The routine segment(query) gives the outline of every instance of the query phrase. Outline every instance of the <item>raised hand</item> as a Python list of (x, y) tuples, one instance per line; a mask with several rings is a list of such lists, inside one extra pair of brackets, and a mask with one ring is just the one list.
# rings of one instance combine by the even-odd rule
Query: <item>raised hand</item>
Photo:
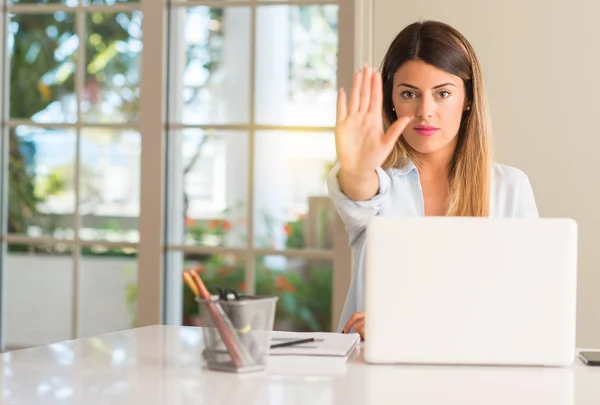
[(404, 129), (412, 119), (412, 117), (402, 117), (395, 121), (384, 134), (383, 125), (382, 109), (383, 99), (382, 78), (380, 72), (372, 70), (369, 66), (365, 65), (363, 69), (354, 75), (353, 85), (348, 106), (346, 93), (342, 88), (338, 94), (337, 109), (337, 117), (335, 129), (335, 137), (337, 154), (340, 165), (340, 172), (350, 177), (365, 178), (372, 175), (383, 163), (392, 150), (396, 141)]

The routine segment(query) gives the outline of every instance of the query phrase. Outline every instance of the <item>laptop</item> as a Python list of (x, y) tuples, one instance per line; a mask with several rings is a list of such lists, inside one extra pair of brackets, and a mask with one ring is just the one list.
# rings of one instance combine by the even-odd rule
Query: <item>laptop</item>
[(366, 362), (378, 364), (397, 363), (488, 365), (565, 366), (572, 364), (575, 358), (577, 267), (577, 223), (568, 218), (504, 219), (465, 217), (430, 217), (408, 218), (374, 217), (366, 229), (365, 330), (364, 354)]

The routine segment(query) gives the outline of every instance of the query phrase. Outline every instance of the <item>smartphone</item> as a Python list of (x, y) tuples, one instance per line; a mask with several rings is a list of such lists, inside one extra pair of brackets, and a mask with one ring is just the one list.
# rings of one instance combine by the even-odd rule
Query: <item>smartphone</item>
[(595, 352), (591, 351), (584, 351), (579, 353), (579, 356), (583, 362), (587, 365), (592, 366), (600, 366), (600, 351)]

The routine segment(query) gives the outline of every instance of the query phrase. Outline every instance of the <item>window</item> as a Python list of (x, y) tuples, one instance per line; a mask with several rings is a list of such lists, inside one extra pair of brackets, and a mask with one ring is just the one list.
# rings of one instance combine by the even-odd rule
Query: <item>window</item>
[(92, 1), (14, 1), (8, 2), (5, 23), (3, 73), (3, 156), (9, 170), (2, 173), (6, 191), (2, 199), (7, 212), (3, 225), (3, 243), (6, 250), (2, 265), (4, 276), (3, 317), (4, 347), (11, 348), (29, 346), (132, 327), (135, 323), (134, 293), (137, 274), (136, 259), (140, 202), (140, 134), (138, 125), (140, 108), (140, 61), (143, 45), (142, 27), (143, 16), (138, 2)]
[[(257, 294), (279, 296), (275, 328), (299, 330), (330, 330), (333, 272), (333, 207), (327, 195), (325, 177), (335, 158), (333, 130), (338, 83), (338, 54), (340, 35), (340, 16), (348, 15), (341, 8), (352, 6), (352, 2), (324, 2), (296, 1), (290, 2), (248, 1), (209, 7), (198, 4), (172, 1), (170, 5), (168, 142), (171, 152), (167, 174), (169, 207), (167, 211), (168, 282), (173, 286), (167, 304), (174, 307), (183, 299), (183, 323), (193, 324), (197, 309), (181, 278), (182, 269), (197, 268), (208, 284), (225, 286)], [(193, 169), (187, 162), (195, 158)]]
[(331, 298), (336, 234), (332, 226), (334, 212), (326, 194), (325, 175), (335, 158), (333, 131), (337, 87), (352, 76), (353, 0), (249, 0), (220, 2), (196, 0), (5, 0), (2, 75), (2, 125), (3, 193), (2, 244), (6, 253), (2, 258), (3, 291), (0, 348), (24, 347), (155, 323), (194, 323), (195, 306), (182, 282), (181, 270), (193, 267), (203, 272), (206, 283), (233, 287), (246, 292), (279, 296), (277, 328), (301, 330), (329, 329), (331, 325)]

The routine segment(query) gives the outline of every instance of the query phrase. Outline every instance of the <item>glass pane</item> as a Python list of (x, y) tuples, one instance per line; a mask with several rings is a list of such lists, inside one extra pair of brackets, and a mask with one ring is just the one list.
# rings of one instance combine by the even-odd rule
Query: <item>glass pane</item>
[(82, 217), (81, 239), (105, 240), (115, 242), (139, 242), (138, 225), (140, 206), (140, 164), (141, 140), (138, 132), (130, 131), (121, 131), (99, 128), (86, 128), (82, 130), (81, 149), (80, 186), (80, 213)]
[(288, 258), (281, 256), (266, 256), (257, 258), (256, 267), (256, 295), (279, 296), (274, 329), (276, 330), (309, 331), (331, 331), (331, 318), (333, 266), (331, 261), (299, 258)]
[(80, 294), (81, 300), (79, 310), (80, 316), (79, 320), (80, 336), (89, 336), (134, 328), (136, 324), (135, 320), (137, 297), (137, 252), (135, 248), (123, 247), (108, 247), (100, 245), (82, 248), (82, 257), (80, 261)]
[[(200, 277), (208, 289), (215, 287), (233, 289), (239, 292), (245, 292), (245, 259), (243, 255), (233, 254), (216, 255), (203, 254), (185, 253), (183, 261), (179, 267), (185, 270), (193, 269)], [(182, 280), (183, 296), (183, 305), (182, 324), (185, 326), (199, 326), (199, 308), (190, 289)]]
[(257, 123), (271, 125), (333, 126), (335, 122), (335, 114), (337, 91), (338, 5), (325, 6), (277, 6), (259, 7), (257, 13), (257, 24), (256, 89), (255, 98)]
[(276, 249), (297, 249), (308, 248), (331, 249), (333, 244), (333, 233), (332, 224), (334, 208), (328, 195), (326, 185), (326, 175), (336, 159), (334, 136), (330, 133), (300, 133), (276, 131), (260, 131), (256, 134), (255, 145), (255, 182), (254, 187), (255, 243), (257, 247)]
[(8, 232), (14, 234), (23, 234), (31, 236), (52, 236), (60, 238), (72, 238), (75, 189), (74, 191), (74, 178), (76, 146), (76, 135), (72, 129), (40, 128), (19, 126), (9, 130), (10, 155), (9, 159), (8, 210)]
[(170, 186), (168, 198), (169, 226), (169, 243), (210, 246), (245, 246), (247, 235), (247, 194), (248, 140), (247, 134), (242, 132), (187, 129), (180, 131), (174, 131), (169, 134), (171, 150), (176, 151), (176, 155), (169, 159), (168, 165)]
[(138, 120), (139, 108), (140, 56), (142, 48), (142, 34), (141, 30), (142, 18), (142, 13), (140, 11), (112, 13), (92, 12), (86, 16), (86, 70), (84, 90), (82, 98), (82, 118), (88, 122), (134, 122)]
[(76, 58), (79, 41), (75, 33), (74, 14), (61, 12), (50, 14), (37, 15), (27, 14), (14, 14), (10, 17), (8, 42), (10, 55), (10, 118), (31, 119), (36, 122), (75, 122), (77, 118), (77, 106), (74, 77), (76, 69)]
[(6, 322), (4, 326), (7, 350), (36, 346), (71, 339), (72, 328), (73, 292), (73, 261), (70, 247), (64, 243), (51, 246), (30, 246), (19, 244), (9, 244), (4, 268), (5, 296), (3, 302), (6, 307)]
[(170, 86), (170, 122), (190, 124), (221, 124), (246, 123), (249, 119), (250, 9), (245, 7), (221, 8), (194, 7), (190, 8), (174, 8), (172, 12), (171, 35), (171, 53), (169, 70)]

